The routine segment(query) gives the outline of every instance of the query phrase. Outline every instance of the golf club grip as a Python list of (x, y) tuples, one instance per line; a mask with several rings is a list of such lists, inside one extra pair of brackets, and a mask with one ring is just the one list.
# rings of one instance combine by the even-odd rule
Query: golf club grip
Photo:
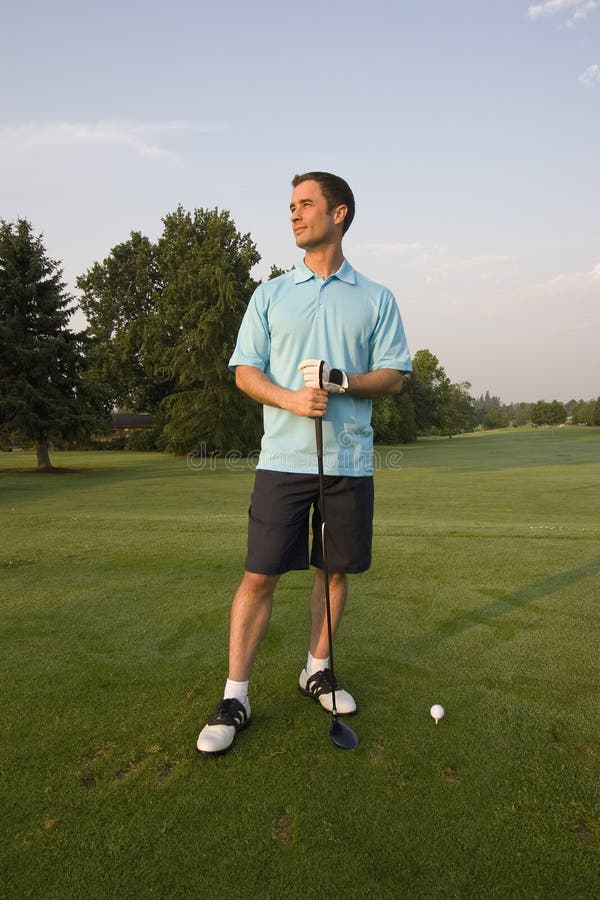
[(323, 432), (322, 417), (316, 417), (315, 420), (316, 444), (318, 468), (319, 477), (323, 478)]

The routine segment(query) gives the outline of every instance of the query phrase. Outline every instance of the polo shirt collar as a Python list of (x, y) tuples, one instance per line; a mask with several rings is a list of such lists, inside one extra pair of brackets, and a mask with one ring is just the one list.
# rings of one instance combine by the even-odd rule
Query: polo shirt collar
[[(348, 261), (344, 259), (338, 271), (331, 276), (336, 278), (349, 284), (356, 284), (356, 272)], [(294, 280), (296, 284), (308, 281), (316, 275), (310, 270), (303, 260), (297, 264), (294, 270)]]

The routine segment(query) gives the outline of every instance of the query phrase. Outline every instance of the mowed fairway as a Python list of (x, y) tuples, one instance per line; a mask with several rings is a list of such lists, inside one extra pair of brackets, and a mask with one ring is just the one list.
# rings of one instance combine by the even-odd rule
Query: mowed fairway
[[(295, 689), (306, 654), (308, 573), (292, 573), (280, 581), (273, 617), (251, 684), (253, 723), (224, 758), (197, 758), (194, 740), (223, 689), (229, 600), (242, 571), (252, 470), (228, 471), (223, 464), (191, 468), (185, 460), (150, 454), (54, 454), (53, 462), (74, 471), (53, 475), (17, 472), (34, 464), (31, 453), (0, 454), (1, 685), (0, 821), (2, 828), (0, 896), (4, 898), (436, 898), (588, 898), (600, 896), (599, 598), (600, 594), (600, 429), (564, 428), (554, 430), (510, 431), (419, 442), (398, 452), (379, 449), (373, 569), (352, 579), (348, 611), (336, 645), (337, 674), (358, 699), (359, 713), (350, 723), (362, 740), (356, 751), (341, 751), (330, 744), (328, 716)], [(447, 716), (436, 726), (428, 714), (432, 703), (443, 703)]]

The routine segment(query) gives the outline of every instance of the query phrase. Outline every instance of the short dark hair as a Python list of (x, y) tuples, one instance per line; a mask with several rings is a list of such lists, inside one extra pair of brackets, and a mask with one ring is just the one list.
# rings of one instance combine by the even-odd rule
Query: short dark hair
[(344, 205), (348, 208), (344, 221), (342, 234), (345, 234), (354, 219), (355, 211), (355, 201), (353, 193), (348, 184), (343, 178), (327, 172), (315, 171), (295, 175), (292, 181), (292, 186), (296, 187), (305, 181), (313, 180), (319, 183), (323, 194), (327, 202), (329, 211), (336, 206)]

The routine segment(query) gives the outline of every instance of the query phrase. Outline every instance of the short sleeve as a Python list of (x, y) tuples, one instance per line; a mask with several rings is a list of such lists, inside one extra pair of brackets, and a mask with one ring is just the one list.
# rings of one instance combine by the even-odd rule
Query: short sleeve
[(371, 370), (389, 368), (405, 372), (412, 372), (412, 363), (400, 311), (394, 296), (387, 290), (382, 299), (377, 323), (370, 340), (370, 350)]
[(229, 368), (234, 369), (239, 365), (246, 365), (255, 367), (265, 372), (269, 363), (271, 342), (268, 321), (268, 302), (265, 298), (262, 285), (257, 288), (252, 297), (242, 320), (238, 333), (235, 349), (229, 361)]

